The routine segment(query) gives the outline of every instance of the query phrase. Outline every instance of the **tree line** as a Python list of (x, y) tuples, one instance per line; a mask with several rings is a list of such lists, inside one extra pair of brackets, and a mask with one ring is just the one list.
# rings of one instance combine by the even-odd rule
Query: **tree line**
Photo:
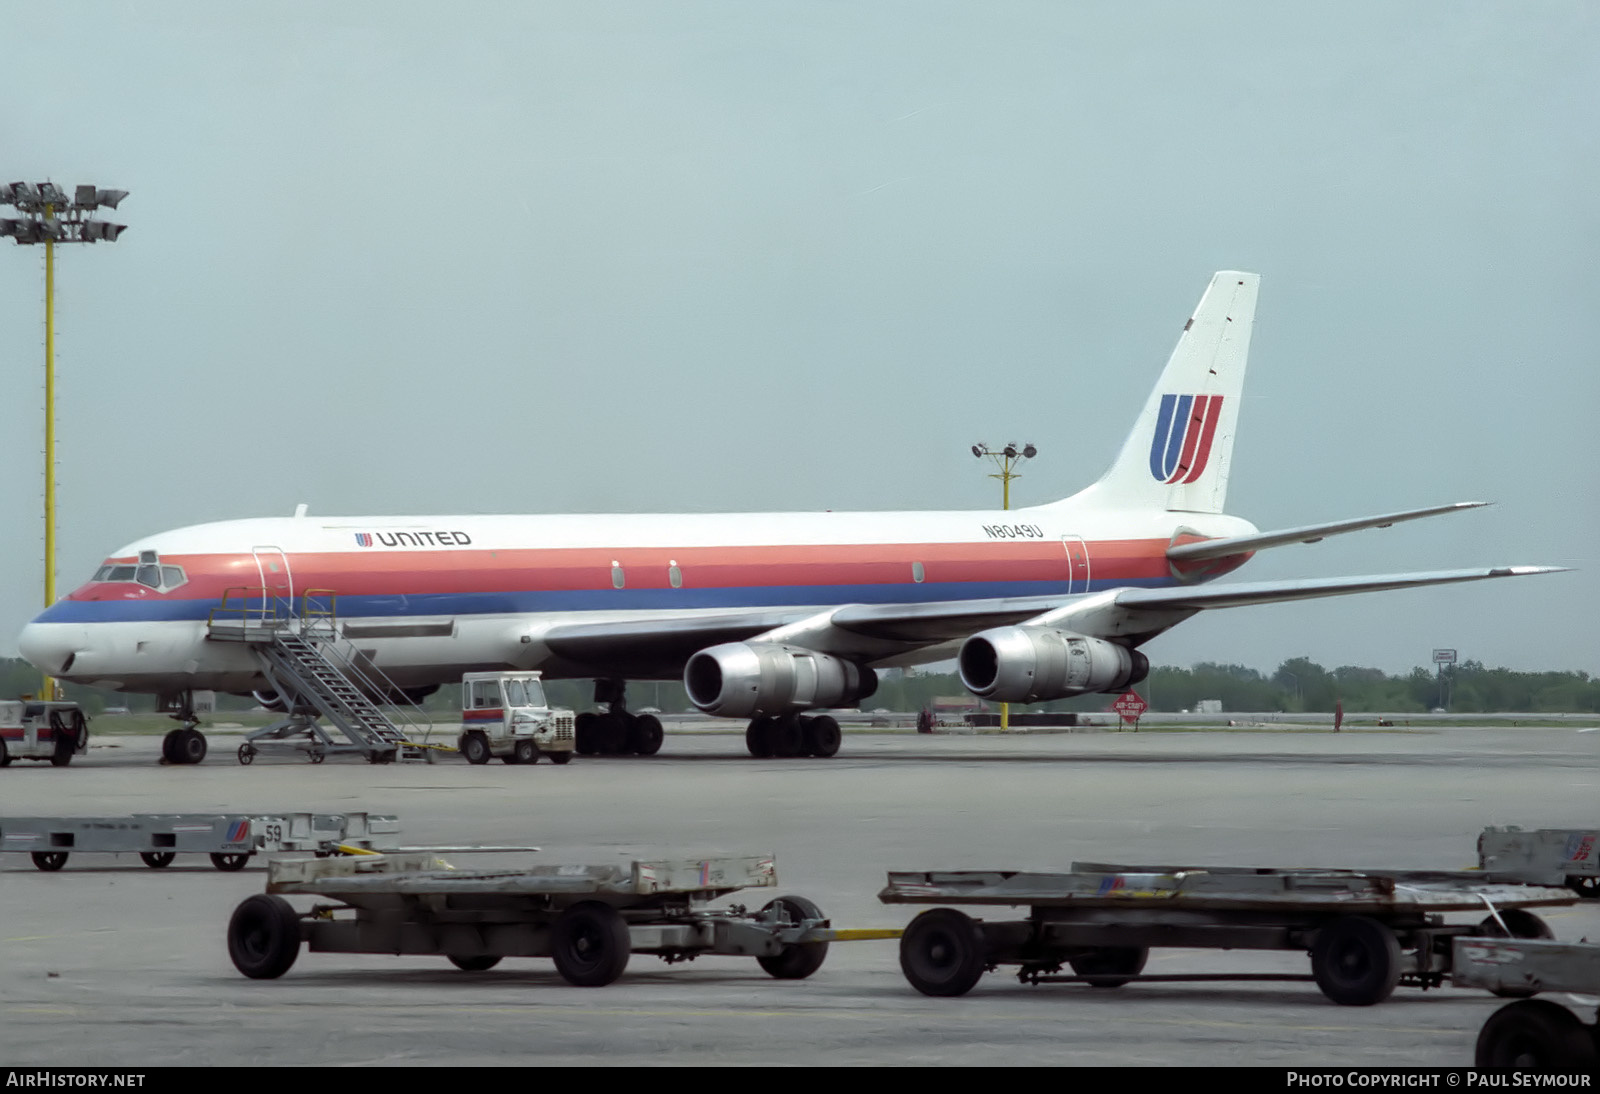
[[(1396, 676), (1371, 667), (1343, 666), (1331, 670), (1304, 657), (1284, 661), (1270, 675), (1242, 665), (1203, 662), (1188, 668), (1159, 666), (1136, 688), (1155, 712), (1195, 711), (1202, 700), (1218, 700), (1223, 711), (1329, 712), (1340, 702), (1346, 712), (1422, 712), (1442, 708), (1458, 713), (1534, 712), (1600, 713), (1600, 679), (1581, 671), (1521, 672), (1468, 660), (1439, 672), (1422, 666)], [(908, 712), (933, 707), (938, 699), (968, 696), (954, 673), (882, 671), (878, 691), (860, 704), (863, 709)], [(690, 708), (681, 682), (635, 682), (628, 689), (629, 709), (636, 711), (651, 707), (673, 714)], [(128, 695), (77, 685), (66, 685), (65, 694), (93, 714), (118, 706), (146, 712), (155, 707), (152, 695)], [(19, 659), (0, 660), (0, 697), (12, 698), (39, 691), (39, 671)], [(551, 680), (546, 688), (552, 704), (581, 710), (593, 708), (591, 682)], [(1028, 707), (1036, 710), (1101, 711), (1108, 709), (1113, 696), (1090, 695)], [(447, 684), (425, 702), (427, 709), (443, 711), (458, 707), (458, 687)], [(218, 695), (218, 710), (247, 710), (255, 705), (253, 698)]]

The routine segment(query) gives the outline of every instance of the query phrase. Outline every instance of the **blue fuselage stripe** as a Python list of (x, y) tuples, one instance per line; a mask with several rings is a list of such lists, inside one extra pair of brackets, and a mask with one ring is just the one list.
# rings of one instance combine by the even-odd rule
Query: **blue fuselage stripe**
[[(618, 589), (339, 596), (336, 607), (341, 618), (427, 616), (431, 617), (597, 611), (657, 611), (753, 608), (855, 603), (885, 604), (1015, 597), (1070, 595), (1064, 581), (1014, 581), (1008, 582), (877, 584), (873, 585)], [(205, 620), (221, 602), (213, 599), (58, 601), (35, 619), (41, 623), (88, 623)], [(1174, 585), (1174, 579), (1167, 577), (1091, 583), (1086, 591), (1075, 582), (1070, 594), (1116, 587), (1158, 588)]]

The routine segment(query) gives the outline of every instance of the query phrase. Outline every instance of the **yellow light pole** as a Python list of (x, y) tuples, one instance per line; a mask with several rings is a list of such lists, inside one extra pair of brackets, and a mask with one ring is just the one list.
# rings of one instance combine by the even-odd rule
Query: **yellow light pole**
[[(24, 182), (0, 184), (0, 206), (13, 205), (22, 215), (21, 219), (0, 219), (0, 238), (12, 237), (18, 245), (43, 243), (45, 248), (45, 396), (44, 603), (47, 608), (55, 602), (55, 535), (56, 531), (55, 488), (54, 295), (54, 247), (57, 242), (114, 242), (126, 227), (92, 219), (94, 212), (102, 206), (115, 209), (128, 192), (78, 185), (71, 199), (49, 181), (35, 185)], [(47, 701), (57, 698), (55, 681), (47, 675), (43, 678), (41, 697)]]
[[(1031, 444), (1026, 444), (1020, 448), (1013, 443), (1000, 450), (993, 450), (980, 443), (972, 446), (971, 451), (979, 459), (989, 457), (999, 469), (998, 473), (989, 474), (991, 478), (1000, 479), (1002, 486), (1003, 510), (1009, 510), (1009, 487), (1012, 480), (1022, 475), (1013, 469), (1020, 461), (1033, 458), (1037, 453), (1037, 448)], [(1001, 732), (1009, 732), (1009, 703), (1001, 703)]]

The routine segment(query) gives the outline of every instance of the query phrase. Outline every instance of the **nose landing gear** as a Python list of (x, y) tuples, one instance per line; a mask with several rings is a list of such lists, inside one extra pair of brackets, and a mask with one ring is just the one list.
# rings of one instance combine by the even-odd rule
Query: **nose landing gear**
[(169, 702), (177, 708), (169, 714), (173, 719), (183, 723), (182, 727), (168, 732), (163, 739), (162, 750), (163, 763), (175, 765), (199, 764), (207, 754), (207, 739), (197, 728), (200, 720), (195, 713), (192, 692), (185, 691)]

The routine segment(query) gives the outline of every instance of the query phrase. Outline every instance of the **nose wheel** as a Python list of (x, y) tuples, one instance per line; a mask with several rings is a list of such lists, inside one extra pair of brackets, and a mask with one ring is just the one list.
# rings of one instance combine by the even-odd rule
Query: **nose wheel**
[(163, 761), (169, 764), (178, 765), (198, 764), (205, 758), (207, 751), (207, 742), (205, 736), (197, 729), (190, 725), (169, 732), (164, 738), (162, 748)]

